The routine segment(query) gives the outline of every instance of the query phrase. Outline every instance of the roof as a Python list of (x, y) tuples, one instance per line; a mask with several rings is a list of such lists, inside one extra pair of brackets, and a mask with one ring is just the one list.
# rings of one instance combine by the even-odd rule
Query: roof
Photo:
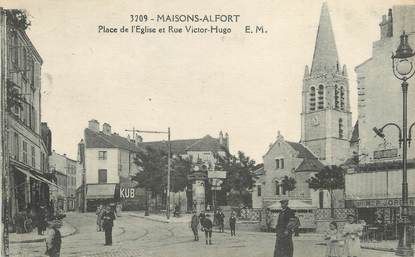
[(260, 167), (254, 171), (253, 172), (256, 176), (260, 176), (265, 174), (264, 165), (262, 164), (260, 164)]
[(359, 124), (357, 120), (356, 122), (353, 129), (352, 136), (350, 140), (351, 143), (354, 143), (359, 141)]
[(322, 6), (321, 11), (318, 29), (317, 33), (313, 58), (311, 69), (311, 74), (318, 72), (324, 72), (328, 69), (332, 70), (337, 68), (339, 61), (335, 40), (334, 34), (332, 29), (332, 25), (327, 4), (325, 1)]
[(128, 150), (128, 151), (139, 152), (143, 151), (144, 149), (131, 142), (126, 138), (122, 137), (117, 134), (113, 134), (109, 135), (105, 134), (102, 132), (96, 132), (88, 128), (84, 129), (85, 139), (85, 148), (118, 148)]
[(300, 158), (304, 158), (317, 159), (317, 157), (308, 149), (303, 145), (301, 143), (297, 143), (288, 141), (284, 141), (287, 143), (299, 153), (297, 157)]
[[(228, 151), (225, 145), (219, 143), (219, 139), (211, 137), (209, 134), (204, 137), (199, 139), (194, 139), (174, 140), (170, 141), (171, 145), (171, 150), (173, 154), (184, 154), (189, 151), (211, 151), (215, 152), (222, 151)], [(167, 152), (168, 148), (167, 141), (156, 141), (152, 142), (144, 142), (139, 144), (143, 146), (161, 150)]]
[(315, 171), (317, 172), (323, 169), (324, 167), (324, 165), (317, 159), (304, 159), (300, 165), (299, 165), (295, 171), (298, 172), (307, 171), (307, 172), (311, 171)]

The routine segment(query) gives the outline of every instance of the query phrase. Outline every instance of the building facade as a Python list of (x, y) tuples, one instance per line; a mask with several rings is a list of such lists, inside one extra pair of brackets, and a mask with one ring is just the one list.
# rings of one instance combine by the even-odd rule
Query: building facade
[(57, 188), (50, 194), (53, 196), (53, 200), (56, 201), (58, 207), (65, 211), (71, 211), (75, 210), (75, 200), (77, 185), (77, 175), (80, 171), (80, 164), (76, 161), (66, 156), (66, 154), (61, 155), (53, 151), (51, 156), (49, 158), (49, 165), (51, 173), (55, 174), (57, 181), (57, 185), (61, 188)]
[(84, 139), (79, 146), (81, 164), (85, 172), (84, 184), (77, 190), (78, 194), (85, 194), (86, 204), (85, 208), (89, 211), (95, 211), (97, 205), (109, 203), (122, 204), (123, 210), (134, 209), (144, 209), (144, 193), (142, 189), (135, 188), (135, 184), (130, 177), (139, 172), (139, 168), (134, 161), (137, 153), (143, 150), (135, 140), (131, 140), (120, 136), (116, 133), (112, 133), (110, 124), (106, 123), (102, 124), (102, 131), (100, 128), (99, 122), (95, 120), (90, 120), (88, 127), (84, 131)]
[(50, 153), (51, 133), (46, 123), (41, 124), (41, 68), (43, 61), (25, 32), (28, 25), (27, 17), (23, 11), (13, 9), (9, 10), (0, 8), (1, 68), (1, 87), (5, 90), (2, 95), (2, 124), (4, 128), (2, 136), (7, 138), (6, 150), (3, 154), (3, 177), (8, 188), (3, 194), (3, 207), (8, 215), (10, 225), (14, 225), (16, 216), (30, 209), (49, 204), (49, 187), (55, 184), (48, 179), (48, 157)]
[[(399, 209), (402, 190), (402, 149), (399, 145), (398, 130), (394, 127), (388, 127), (383, 130), (386, 138), (381, 138), (374, 133), (373, 128), (380, 128), (391, 121), (401, 127), (402, 121), (402, 100), (401, 81), (393, 77), (391, 53), (396, 51), (400, 41), (400, 36), (404, 30), (409, 36), (409, 43), (413, 48), (415, 44), (415, 5), (393, 6), (382, 18), (380, 24), (380, 39), (374, 42), (372, 46), (372, 57), (356, 67), (358, 94), (358, 150), (354, 160), (347, 165), (348, 171), (346, 178), (346, 204), (350, 207), (357, 208), (359, 216), (371, 224), (377, 219), (381, 219), (386, 224), (395, 224), (399, 216)], [(415, 207), (415, 148), (408, 148), (408, 174), (409, 204)], [(415, 122), (415, 105), (414, 101), (408, 101), (408, 127)], [(408, 99), (415, 99), (415, 79), (409, 79)]]

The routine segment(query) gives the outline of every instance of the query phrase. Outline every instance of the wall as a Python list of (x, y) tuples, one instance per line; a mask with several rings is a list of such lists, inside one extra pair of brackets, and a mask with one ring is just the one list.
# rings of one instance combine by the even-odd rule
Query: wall
[[(85, 148), (86, 172), (86, 184), (93, 184), (98, 183), (98, 169), (107, 169), (107, 183), (119, 183), (119, 150), (114, 148)], [(98, 151), (107, 151), (107, 160), (98, 160)]]
[[(393, 26), (393, 37), (387, 37), (373, 43), (372, 54), (372, 58), (356, 68), (359, 97), (358, 113), (359, 111), (359, 133), (360, 139), (359, 148), (359, 154), (367, 157), (362, 158), (362, 162), (373, 162), (373, 152), (377, 150), (397, 148), (401, 156), (401, 150), (398, 145), (398, 133), (397, 129), (393, 127), (389, 127), (384, 130), (386, 142), (381, 137), (376, 137), (372, 127), (380, 127), (389, 122), (394, 122), (398, 124), (402, 124), (402, 94), (399, 80), (395, 78), (392, 72), (392, 68), (391, 53), (396, 50), (400, 40), (399, 36), (404, 28), (409, 36), (409, 42), (413, 49), (415, 45), (415, 6), (394, 7), (392, 12), (394, 21)], [(408, 101), (408, 124), (415, 122), (415, 101)], [(415, 81), (413, 78), (408, 81), (410, 85), (408, 91), (408, 99), (415, 99)], [(415, 158), (415, 148), (408, 148), (408, 158)], [(387, 98), (387, 105), (384, 103)]]

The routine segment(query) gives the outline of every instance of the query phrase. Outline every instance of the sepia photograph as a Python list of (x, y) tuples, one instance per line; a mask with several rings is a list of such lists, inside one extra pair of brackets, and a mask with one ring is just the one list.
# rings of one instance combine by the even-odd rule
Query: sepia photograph
[(0, 0), (0, 78), (1, 254), (5, 257), (283, 257), (414, 257), (415, 237), (415, 59), (415, 0), (290, 0), (230, 0), (226, 1), (158, 0)]

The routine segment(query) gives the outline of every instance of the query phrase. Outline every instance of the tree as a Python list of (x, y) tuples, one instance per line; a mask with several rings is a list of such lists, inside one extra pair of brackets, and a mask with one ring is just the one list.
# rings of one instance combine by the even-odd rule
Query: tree
[(243, 152), (239, 151), (236, 156), (232, 155), (224, 156), (226, 157), (220, 156), (217, 157), (218, 162), (215, 166), (215, 169), (227, 171), (227, 177), (222, 185), (223, 189), (229, 196), (228, 198), (233, 205), (237, 205), (241, 204), (250, 205), (250, 194), (249, 190), (252, 189), (256, 177), (253, 172), (257, 166), (255, 165), (255, 161), (249, 157), (244, 154)]
[(190, 160), (183, 158), (179, 157), (172, 160), (171, 187), (171, 191), (176, 192), (183, 191), (188, 185), (188, 178), (187, 178), (190, 173), (192, 168), (192, 164)]
[(281, 182), (282, 186), (285, 191), (293, 191), (296, 187), (296, 182), (295, 178), (286, 176), (284, 176), (283, 180)]
[(345, 184), (344, 175), (344, 170), (340, 167), (334, 165), (332, 166), (326, 166), (312, 177), (306, 181), (308, 182), (310, 188), (316, 190), (326, 190), (329, 192), (331, 200), (330, 204), (331, 210), (331, 218), (334, 218), (334, 190), (340, 189), (344, 189), (344, 182)]

